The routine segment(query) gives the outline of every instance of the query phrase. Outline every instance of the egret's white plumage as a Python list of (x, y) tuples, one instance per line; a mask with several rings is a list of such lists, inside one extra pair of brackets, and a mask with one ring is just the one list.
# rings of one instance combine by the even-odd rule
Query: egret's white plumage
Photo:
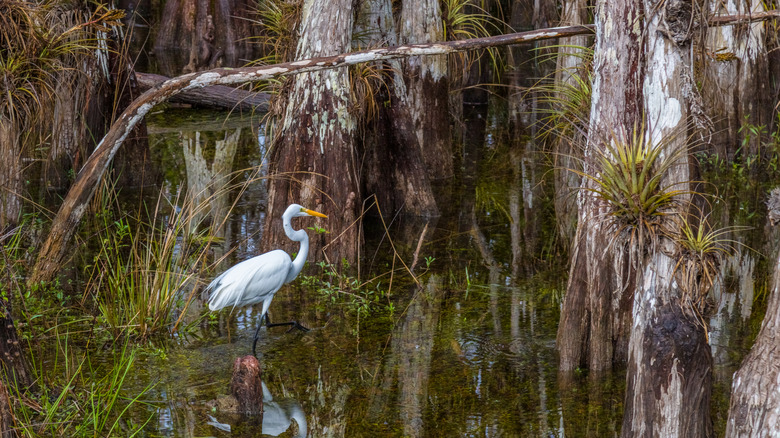
[[(284, 284), (292, 265), (292, 261), (289, 255), (283, 250), (275, 250), (241, 262), (229, 269), (212, 281), (208, 288), (211, 292), (209, 303), (209, 308), (214, 311), (230, 306), (235, 307), (241, 307), (255, 304), (264, 301), (268, 304), (276, 291)], [(268, 309), (264, 305), (263, 314)]]
[[(261, 320), (265, 317), (273, 297), (282, 285), (295, 279), (302, 269), (307, 257), (309, 246), (308, 234), (303, 230), (293, 230), (291, 222), (292, 217), (314, 216), (328, 217), (321, 213), (307, 209), (297, 204), (291, 204), (282, 215), (284, 231), (291, 240), (302, 243), (294, 261), (284, 250), (274, 250), (241, 262), (230, 268), (216, 278), (208, 285), (207, 290), (210, 294), (208, 305), (211, 310), (215, 311), (230, 306), (236, 308), (263, 302)], [(255, 343), (258, 338), (256, 332)]]

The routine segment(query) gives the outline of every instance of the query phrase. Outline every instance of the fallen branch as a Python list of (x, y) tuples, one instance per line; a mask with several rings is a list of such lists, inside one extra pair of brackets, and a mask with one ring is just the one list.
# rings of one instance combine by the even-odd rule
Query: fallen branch
[[(267, 112), (270, 99), (270, 93), (258, 93), (222, 85), (215, 85), (183, 92), (169, 98), (170, 102), (194, 105), (202, 107), (231, 110)], [(165, 76), (155, 74), (136, 72), (135, 74), (139, 88), (144, 92), (170, 79)]]
[[(231, 69), (223, 68), (188, 74), (171, 79), (148, 90), (131, 103), (113, 125), (84, 165), (53, 220), (51, 229), (40, 251), (32, 274), (27, 281), (29, 285), (51, 280), (61, 265), (69, 243), (104, 173), (117, 150), (133, 128), (156, 105), (180, 93), (214, 85), (231, 85), (262, 81), (276, 77), (316, 71), (374, 61), (422, 55), (440, 55), (493, 47), (593, 33), (594, 25), (583, 25), (552, 28), (467, 40), (410, 45), (366, 50), (333, 56), (316, 58), (272, 65)], [(745, 15), (713, 17), (719, 26), (744, 22)], [(753, 16), (760, 20), (777, 17), (779, 11), (771, 11)]]
[(275, 77), (315, 71), (373, 61), (420, 55), (438, 55), (525, 42), (592, 33), (594, 26), (567, 26), (477, 39), (439, 43), (419, 44), (367, 50), (329, 57), (316, 58), (272, 65), (231, 69), (223, 68), (188, 74), (171, 79), (146, 91), (131, 103), (114, 123), (85, 164), (65, 198), (52, 223), (52, 227), (38, 255), (32, 274), (28, 279), (29, 285), (51, 280), (62, 264), (69, 243), (83, 216), (100, 180), (119, 147), (138, 122), (156, 105), (180, 93), (213, 85), (228, 85), (267, 80)]

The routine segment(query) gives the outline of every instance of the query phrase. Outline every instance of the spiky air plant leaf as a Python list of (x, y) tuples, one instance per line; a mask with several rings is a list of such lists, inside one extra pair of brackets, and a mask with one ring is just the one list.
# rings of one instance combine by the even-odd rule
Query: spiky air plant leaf
[(382, 67), (382, 63), (362, 63), (350, 67), (349, 71), (350, 89), (351, 87), (350, 98), (352, 102), (350, 110), (358, 119), (367, 122), (373, 120), (379, 112), (379, 106), (380, 102), (378, 97), (382, 89), (387, 89), (387, 84), (388, 74)]
[[(565, 56), (577, 56), (582, 59), (577, 68), (567, 68), (561, 69), (540, 80), (530, 91), (536, 95), (540, 104), (538, 110), (541, 114), (539, 121), (540, 127), (538, 136), (544, 143), (553, 138), (563, 139), (573, 142), (578, 133), (586, 133), (590, 114), (591, 104), (592, 64), (593, 52), (592, 48), (572, 45), (560, 45), (558, 46), (549, 46), (548, 49), (558, 49), (558, 53), (554, 55), (539, 54), (539, 62), (547, 62), (558, 56), (561, 48), (574, 49)], [(567, 80), (556, 80), (564, 76)]]
[(263, 56), (250, 64), (273, 64), (291, 60), (291, 56), (295, 50), (297, 38), (296, 32), (301, 16), (302, 0), (261, 0), (256, 3), (254, 13), (257, 18), (251, 21), (261, 29), (260, 36), (250, 38), (252, 42), (260, 45)]
[[(485, 3), (472, 0), (442, 0), (440, 4), (442, 13), (442, 25), (446, 41), (452, 41), (490, 36), (495, 33), (502, 33), (502, 29), (509, 26), (503, 21), (487, 11)], [(477, 52), (464, 52), (455, 57), (451, 57), (452, 62), (456, 60), (455, 65), (450, 67), (450, 73), (453, 77), (460, 72), (467, 71), (473, 62), (477, 61), (482, 55), (482, 51)], [(500, 52), (494, 48), (486, 49), (495, 72), (504, 71), (502, 58)]]
[(736, 233), (750, 228), (743, 226), (731, 226), (720, 228), (713, 228), (709, 221), (709, 216), (705, 216), (696, 221), (696, 215), (683, 216), (678, 214), (676, 218), (678, 234), (670, 237), (676, 242), (678, 251), (675, 269), (681, 292), (680, 300), (683, 310), (697, 319), (706, 328), (706, 321), (703, 315), (703, 310), (707, 308), (707, 300), (709, 292), (718, 278), (722, 261), (736, 252), (736, 247), (743, 244), (729, 237)]
[(605, 219), (619, 231), (628, 230), (633, 234), (638, 231), (649, 232), (651, 236), (658, 235), (664, 228), (663, 217), (674, 211), (682, 196), (691, 192), (682, 188), (686, 183), (675, 183), (664, 185), (664, 176), (685, 154), (687, 148), (669, 150), (666, 142), (655, 143), (642, 126), (634, 129), (630, 137), (615, 134), (593, 150), (596, 155), (593, 169), (589, 172), (573, 170), (577, 174), (591, 181), (584, 189), (603, 201), (609, 207)]

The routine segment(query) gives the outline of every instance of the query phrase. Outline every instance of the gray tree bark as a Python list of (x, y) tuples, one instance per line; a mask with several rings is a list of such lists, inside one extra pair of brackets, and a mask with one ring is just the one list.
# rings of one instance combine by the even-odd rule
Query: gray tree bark
[[(593, 371), (609, 370), (614, 362), (625, 362), (630, 325), (631, 292), (625, 292), (631, 275), (620, 276), (614, 266), (623, 259), (615, 259), (614, 251), (621, 249), (612, 244), (614, 231), (605, 225), (607, 206), (590, 192), (583, 190), (578, 193), (578, 220), (566, 296), (563, 305), (557, 339), (561, 371), (569, 372), (580, 366), (586, 366)], [(642, 47), (641, 4), (637, 1), (620, 2), (598, 1), (596, 7), (596, 42), (589, 131), (584, 153), (584, 172), (590, 174), (598, 172), (595, 162), (599, 150), (604, 151), (608, 142), (619, 141), (638, 127), (642, 117)], [(582, 185), (587, 187), (595, 184), (589, 178), (583, 178)]]
[(0, 168), (0, 233), (17, 224), (21, 214), (21, 197), (23, 186), (22, 176), (21, 147), (18, 126), (14, 120), (0, 116), (0, 160), (3, 164)]
[[(780, 377), (780, 256), (779, 253), (775, 264), (767, 310), (759, 333), (752, 348), (733, 378), (726, 432), (726, 438), (743, 438), (776, 437), (780, 436), (780, 393), (777, 388)], [(780, 214), (780, 190), (775, 189), (769, 201), (771, 222), (775, 223)]]
[[(745, 130), (739, 132), (744, 123), (769, 126), (772, 121), (772, 106), (769, 73), (769, 67), (766, 46), (766, 23), (755, 22), (709, 28), (701, 61), (703, 67), (701, 82), (703, 105), (712, 119), (714, 132), (710, 142), (714, 152), (725, 158), (733, 158), (740, 148), (743, 155), (761, 155), (761, 139)], [(727, 2), (709, 1), (709, 15), (759, 14), (765, 11), (763, 2), (756, 0), (736, 0)]]
[[(428, 217), (437, 216), (439, 212), (429, 179), (411, 114), (406, 85), (403, 77), (401, 60), (376, 61), (375, 67), (386, 75), (385, 83), (379, 89), (375, 101), (378, 110), (375, 118), (360, 128), (365, 132), (362, 136), (366, 159), (363, 177), (367, 195), (375, 194), (382, 210), (387, 214), (393, 215), (400, 210), (404, 214)], [(392, 13), (391, 0), (371, 0), (362, 2), (355, 31), (364, 36), (360, 43), (368, 46), (395, 45), (398, 40)], [(384, 105), (389, 100), (391, 105)]]
[[(710, 408), (712, 359), (703, 324), (682, 310), (680, 283), (675, 278), (677, 262), (673, 240), (659, 235), (658, 245), (651, 248), (638, 248), (637, 253), (645, 254), (632, 309), (633, 323), (630, 341), (622, 437), (711, 437), (713, 432)], [(663, 144), (667, 154), (682, 148), (686, 150), (664, 178), (663, 185), (679, 184), (683, 188), (690, 186), (693, 163), (687, 150), (688, 103), (692, 98), (692, 72), (688, 57), (690, 52), (690, 25), (694, 17), (694, 6), (691, 0), (660, 1), (644, 0), (646, 42), (644, 46), (647, 69), (643, 87), (648, 140), (655, 144)], [(675, 234), (671, 226), (667, 233)]]
[[(576, 141), (584, 141), (583, 136), (576, 132), (572, 132), (571, 138), (557, 138), (554, 145), (555, 151), (554, 158), (556, 166), (555, 173), (555, 191), (554, 204), (558, 229), (565, 246), (570, 247), (574, 240), (577, 224), (577, 203), (575, 194), (581, 180), (573, 170), (581, 167), (577, 158), (580, 155), (576, 145)], [(583, 65), (586, 48), (590, 45), (591, 35), (579, 35), (559, 40), (558, 56), (556, 60), (556, 70), (555, 79), (557, 86), (562, 88), (577, 87), (577, 76), (585, 73)], [(587, 24), (588, 18), (587, 0), (563, 0), (560, 26)], [(568, 95), (562, 94), (557, 97), (563, 99), (569, 99)], [(572, 123), (580, 122), (576, 120)]]

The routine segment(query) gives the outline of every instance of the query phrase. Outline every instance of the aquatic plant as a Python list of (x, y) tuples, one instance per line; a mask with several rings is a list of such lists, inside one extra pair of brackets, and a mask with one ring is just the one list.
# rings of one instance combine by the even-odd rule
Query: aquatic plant
[(136, 436), (153, 417), (149, 414), (142, 423), (133, 423), (128, 414), (154, 385), (149, 385), (132, 395), (126, 395), (126, 386), (135, 364), (136, 352), (126, 344), (113, 355), (110, 368), (106, 370), (95, 368), (88, 352), (79, 353), (70, 345), (71, 337), (67, 334), (57, 338), (56, 356), (51, 364), (39, 359), (35, 364), (34, 371), (39, 390), (33, 393), (15, 387), (11, 387), (17, 431), (24, 437), (63, 436)]
[[(217, 188), (213, 194), (206, 196), (202, 194), (186, 195), (179, 192), (170, 200), (161, 189), (156, 205), (142, 217), (114, 219), (110, 213), (100, 215), (104, 223), (100, 234), (100, 247), (93, 261), (87, 291), (95, 295), (101, 319), (116, 337), (128, 332), (141, 340), (155, 334), (178, 331), (186, 312), (196, 293), (201, 270), (205, 267), (209, 249), (215, 238), (213, 233), (224, 225), (224, 218), (215, 218), (210, 228), (205, 226), (212, 200), (234, 190), (240, 192), (257, 179), (253, 177), (238, 184), (229, 184), (234, 174), (230, 174), (223, 182), (213, 182)], [(116, 192), (107, 188), (108, 198), (116, 196)]]
[(326, 262), (322, 261), (317, 264), (321, 271), (314, 275), (303, 275), (301, 281), (302, 285), (314, 288), (331, 303), (344, 305), (347, 310), (357, 314), (358, 318), (366, 316), (371, 310), (379, 310), (382, 306), (392, 313), (394, 307), (391, 301), (389, 288), (385, 289), (379, 277), (363, 282), (357, 278), (344, 273), (348, 269), (349, 265), (343, 266), (341, 270)]
[[(183, 228), (182, 213), (172, 209), (166, 224), (158, 223), (162, 218), (161, 204), (157, 205), (158, 210), (151, 218), (151, 223), (139, 222), (133, 227), (126, 217), (107, 224), (101, 239), (100, 253), (95, 258), (89, 287), (95, 292), (102, 320), (117, 337), (128, 330), (142, 339), (152, 334), (167, 331), (173, 313), (184, 293), (192, 290), (197, 277), (187, 271), (190, 260), (187, 256), (187, 239), (179, 239)], [(186, 300), (183, 307), (185, 311), (190, 300)]]

